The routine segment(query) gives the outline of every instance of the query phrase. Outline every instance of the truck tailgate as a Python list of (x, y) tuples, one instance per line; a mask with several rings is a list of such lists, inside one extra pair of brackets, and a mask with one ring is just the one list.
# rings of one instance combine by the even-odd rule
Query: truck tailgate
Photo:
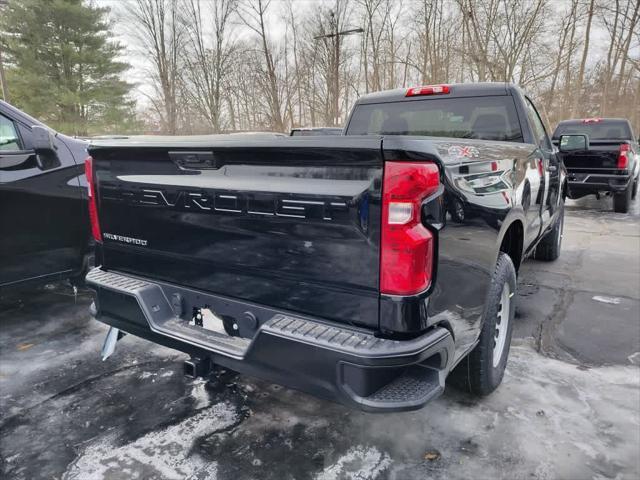
[(589, 150), (585, 150), (572, 152), (561, 152), (563, 161), (567, 169), (576, 173), (587, 172), (611, 173), (616, 171), (618, 158), (621, 142), (619, 141), (592, 141), (589, 146)]
[(357, 138), (352, 137), (260, 139), (243, 138), (236, 140), (214, 140), (207, 143), (199, 142), (97, 144), (90, 147), (96, 181), (99, 220), (103, 238), (103, 267), (274, 307), (375, 328), (378, 326), (380, 209), (382, 166), (381, 139), (377, 137)]

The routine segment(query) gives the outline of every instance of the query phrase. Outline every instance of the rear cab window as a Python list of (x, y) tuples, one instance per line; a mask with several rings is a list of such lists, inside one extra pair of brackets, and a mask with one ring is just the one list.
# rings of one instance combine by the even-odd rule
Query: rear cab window
[(370, 104), (358, 104), (355, 108), (345, 135), (407, 135), (475, 139), (518, 142), (524, 141), (513, 98), (507, 95), (498, 95), (494, 96), (445, 98), (438, 98)]
[(628, 122), (621, 120), (608, 120), (586, 119), (579, 122), (562, 123), (558, 125), (553, 135), (553, 140), (558, 140), (561, 135), (580, 134), (584, 134), (588, 136), (590, 141), (621, 140), (633, 141), (633, 135)]

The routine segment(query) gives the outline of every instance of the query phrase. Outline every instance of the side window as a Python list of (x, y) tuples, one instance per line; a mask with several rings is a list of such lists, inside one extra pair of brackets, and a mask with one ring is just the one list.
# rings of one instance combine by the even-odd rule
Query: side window
[(526, 103), (527, 107), (527, 111), (528, 117), (531, 123), (537, 143), (542, 147), (549, 150), (552, 149), (548, 139), (544, 125), (534, 106), (528, 98), (525, 98)]
[(8, 118), (1, 114), (0, 115), (0, 151), (16, 151), (22, 149), (21, 142), (14, 123)]

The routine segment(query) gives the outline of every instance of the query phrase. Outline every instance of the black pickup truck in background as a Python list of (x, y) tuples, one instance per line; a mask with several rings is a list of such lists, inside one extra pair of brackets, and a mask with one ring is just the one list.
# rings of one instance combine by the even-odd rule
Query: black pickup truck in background
[(573, 199), (592, 194), (598, 196), (602, 193), (613, 193), (613, 205), (616, 212), (627, 213), (632, 199), (636, 197), (640, 172), (640, 155), (639, 142), (628, 120), (616, 118), (589, 118), (566, 120), (559, 123), (553, 135), (553, 141), (559, 148), (561, 157), (568, 172), (568, 196)]
[(455, 366), (459, 381), (477, 395), (489, 394), (500, 384), (507, 362), (515, 309), (516, 272), (527, 255), (548, 261), (558, 258), (562, 236), (565, 172), (533, 104), (518, 87), (502, 83), (430, 86), (374, 93), (357, 100), (343, 136), (298, 138), (168, 137), (97, 141), (89, 147), (87, 165), (97, 268), (88, 273), (87, 282), (97, 293), (91, 313), (111, 327), (102, 354), (108, 358), (123, 331), (191, 354), (185, 368), (188, 374), (206, 374), (213, 363), (373, 412), (418, 409), (444, 390), (445, 380)]
[(0, 101), (0, 294), (18, 287), (56, 280), (67, 279), (80, 282), (84, 277), (90, 254), (89, 218), (87, 208), (87, 188), (84, 172), (87, 141), (69, 137), (53, 131), (37, 120), (5, 102)]

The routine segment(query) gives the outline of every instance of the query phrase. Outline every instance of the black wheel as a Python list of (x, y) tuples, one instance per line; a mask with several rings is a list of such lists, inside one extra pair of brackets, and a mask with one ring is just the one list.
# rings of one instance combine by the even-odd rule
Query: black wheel
[(506, 253), (500, 253), (492, 279), (478, 344), (460, 364), (455, 368), (456, 383), (476, 395), (487, 395), (495, 390), (502, 381), (508, 358), (510, 347), (515, 309), (516, 273), (512, 260)]
[(633, 184), (633, 186), (631, 198), (634, 199), (636, 198), (638, 189), (638, 184), (640, 180), (638, 179), (637, 178)]
[(556, 223), (550, 231), (545, 234), (536, 247), (533, 257), (537, 260), (546, 261), (555, 261), (560, 255), (563, 232), (564, 216), (564, 207), (562, 204), (560, 208), (561, 210)]
[(627, 213), (629, 209), (629, 205), (631, 202), (632, 196), (633, 184), (630, 184), (624, 192), (614, 194), (613, 199), (614, 212), (619, 213)]
[(450, 211), (452, 218), (452, 220), (458, 223), (462, 223), (465, 218), (465, 212), (463, 204), (458, 200), (454, 199), (452, 203), (452, 207)]

